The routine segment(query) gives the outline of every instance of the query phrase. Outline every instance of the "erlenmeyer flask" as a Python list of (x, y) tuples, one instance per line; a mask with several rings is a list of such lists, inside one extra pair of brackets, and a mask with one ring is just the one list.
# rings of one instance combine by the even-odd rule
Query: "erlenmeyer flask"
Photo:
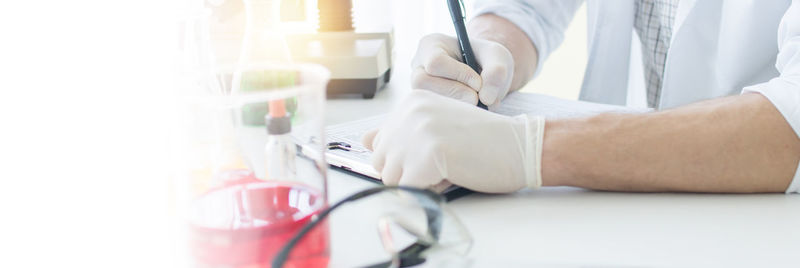
[(287, 43), (283, 32), (279, 30), (280, 16), (280, 0), (243, 0), (245, 7), (245, 14), (246, 18), (245, 27), (239, 58), (234, 73), (232, 84), (232, 94), (237, 94), (241, 91), (246, 90), (258, 90), (258, 88), (243, 88), (243, 85), (252, 85), (252, 83), (241, 83), (248, 78), (248, 74), (243, 70), (253, 70), (254, 66), (266, 64), (279, 65), (287, 65), (291, 63), (291, 58)]
[[(296, 71), (287, 70), (291, 63), (290, 52), (284, 34), (280, 29), (280, 0), (243, 0), (245, 11), (245, 29), (239, 57), (233, 73), (231, 95), (238, 95), (250, 92), (257, 92), (273, 90), (278, 88), (296, 85), (297, 80)], [(238, 125), (262, 126), (266, 123), (264, 119), (269, 106), (267, 103), (252, 103), (242, 107), (237, 118)]]

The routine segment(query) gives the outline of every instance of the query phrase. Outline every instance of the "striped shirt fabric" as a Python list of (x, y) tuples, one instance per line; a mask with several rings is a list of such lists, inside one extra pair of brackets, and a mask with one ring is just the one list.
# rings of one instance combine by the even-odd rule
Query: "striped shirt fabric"
[(660, 97), (666, 59), (672, 35), (672, 29), (679, 0), (636, 0), (635, 9), (634, 27), (641, 40), (644, 72), (647, 94), (647, 102), (649, 107), (658, 108)]

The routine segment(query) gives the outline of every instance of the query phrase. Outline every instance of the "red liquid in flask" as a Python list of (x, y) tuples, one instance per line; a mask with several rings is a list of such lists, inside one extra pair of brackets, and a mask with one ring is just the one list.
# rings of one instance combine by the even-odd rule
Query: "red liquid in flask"
[[(197, 267), (236, 267), (241, 268), (270, 267), (271, 262), (280, 249), (326, 205), (319, 190), (298, 183), (245, 180), (241, 183), (234, 184), (210, 191), (197, 199), (192, 207), (191, 226), (191, 249)], [(293, 249), (284, 267), (326, 267), (329, 260), (329, 228), (327, 222), (322, 222), (304, 237)]]

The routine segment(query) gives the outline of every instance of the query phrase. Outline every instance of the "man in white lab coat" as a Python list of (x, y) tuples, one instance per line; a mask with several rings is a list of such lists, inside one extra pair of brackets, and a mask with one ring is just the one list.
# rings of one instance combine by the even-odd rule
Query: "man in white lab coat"
[[(412, 84), (424, 90), (413, 91), (380, 129), (366, 135), (363, 142), (374, 151), (373, 164), (387, 184), (402, 184), (423, 187), (439, 187), (452, 183), (479, 191), (501, 193), (527, 188), (564, 185), (604, 190), (629, 191), (753, 192), (799, 192), (800, 132), (800, 1), (780, 0), (605, 0), (588, 1), (589, 31), (589, 58), (580, 96), (582, 100), (621, 105), (647, 105), (658, 110), (648, 114), (604, 114), (587, 118), (552, 120), (535, 115), (507, 117), (483, 111), (474, 106), (479, 100), (493, 108), (510, 92), (518, 89), (538, 74), (546, 57), (562, 42), (564, 30), (583, 0), (477, 0), (475, 18), (470, 20), (468, 28), (476, 56), (483, 69), (480, 75), (461, 63), (457, 41), (453, 37), (436, 34), (421, 39), (413, 64)], [(632, 53), (640, 53), (641, 61), (631, 61)]]

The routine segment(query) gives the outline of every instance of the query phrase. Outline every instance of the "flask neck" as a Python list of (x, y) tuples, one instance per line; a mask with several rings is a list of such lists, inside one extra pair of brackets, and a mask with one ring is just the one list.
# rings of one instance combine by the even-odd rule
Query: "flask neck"
[(244, 0), (247, 23), (254, 27), (256, 31), (277, 31), (280, 21), (280, 0)]
[(245, 30), (237, 66), (234, 72), (232, 90), (232, 94), (236, 94), (241, 91), (241, 84), (246, 72), (259, 70), (252, 69), (263, 63), (269, 63), (282, 65), (291, 63), (291, 55), (287, 42), (283, 33), (279, 30), (280, 16), (280, 0), (243, 0), (245, 5), (246, 13), (246, 19)]

